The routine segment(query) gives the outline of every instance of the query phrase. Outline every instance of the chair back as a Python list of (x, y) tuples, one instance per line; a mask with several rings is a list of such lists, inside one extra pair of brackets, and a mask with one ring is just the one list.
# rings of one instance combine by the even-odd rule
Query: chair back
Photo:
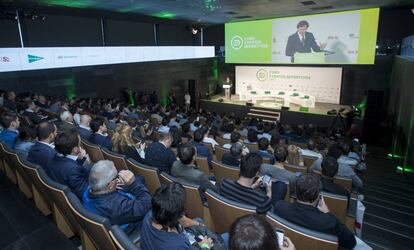
[(163, 171), (160, 175), (160, 179), (162, 184), (163, 184), (180, 183), (184, 188), (186, 192), (186, 197), (187, 197), (185, 206), (186, 210), (186, 213), (187, 217), (192, 218), (203, 218), (204, 216), (204, 207), (202, 199), (200, 195), (200, 189), (199, 185), (196, 185), (180, 179), (174, 177), (164, 172)]
[(253, 152), (258, 151), (258, 143), (244, 143), (244, 144), (249, 150), (249, 152)]
[(125, 156), (108, 150), (106, 148), (102, 148), (102, 152), (104, 159), (109, 160), (113, 162), (115, 166), (118, 171), (122, 170), (126, 170), (128, 169), (126, 161)]
[(110, 236), (113, 241), (115, 245), (118, 250), (139, 250), (139, 248), (133, 243), (125, 232), (117, 225), (113, 225), (110, 230), (109, 232)]
[(222, 179), (238, 180), (240, 173), (240, 168), (229, 166), (220, 162), (214, 161), (213, 159), (212, 164), (212, 165), (215, 177), (216, 177), (216, 182), (219, 186), (221, 183)]
[(212, 156), (213, 154), (214, 156), (214, 152), (213, 147), (211, 143), (202, 142), (202, 143), (206, 148), (207, 146), (207, 148)]
[(308, 168), (309, 169), (318, 158), (317, 157), (302, 155), (303, 160), (304, 164), (304, 166)]
[(266, 157), (262, 157), (262, 162), (265, 164), (271, 164), (271, 162), (270, 158)]
[(97, 162), (101, 160), (104, 160), (104, 157), (102, 153), (101, 149), (98, 145), (87, 142), (86, 141), (82, 139), (82, 145), (89, 156), (92, 162), (96, 163)]
[(207, 176), (209, 176), (211, 175), (210, 170), (208, 164), (208, 162), (207, 157), (196, 156), (196, 161), (195, 163), (200, 170), (204, 172)]
[(292, 145), (293, 145), (303, 149), (307, 149), (307, 143), (304, 143), (292, 141), (290, 139), (289, 144)]
[(231, 140), (227, 139), (222, 138), (224, 137), (218, 136), (216, 138), (216, 142), (220, 145), (222, 146), (226, 144), (230, 144), (231, 142)]
[(15, 184), (17, 184), (17, 179), (16, 172), (17, 170), (15, 166), (10, 164), (10, 163), (6, 156), (6, 151), (12, 152), (11, 151), (12, 149), (4, 142), (0, 142), (0, 157), (2, 160), (2, 164), (6, 175), (9, 179), (9, 180)]
[(218, 233), (223, 233), (228, 231), (232, 223), (238, 218), (245, 215), (252, 214), (256, 213), (256, 207), (247, 205), (237, 202), (228, 199), (209, 189), (206, 193), (207, 202), (211, 217), (214, 229)]
[(266, 218), (271, 223), (273, 227), (284, 230), (284, 235), (290, 238), (294, 244), (296, 249), (319, 250), (334, 250), (338, 249), (338, 238), (335, 236), (322, 233), (299, 226), (288, 221), (273, 213), (268, 212)]
[(350, 192), (351, 192), (352, 188), (352, 180), (353, 179), (344, 177), (336, 176), (334, 178), (334, 183), (343, 187), (346, 189)]
[(152, 196), (155, 192), (161, 185), (159, 177), (159, 173), (158, 169), (153, 167), (142, 164), (138, 162), (131, 158), (128, 158), (126, 162), (129, 170), (130, 170), (136, 175), (144, 177), (146, 184), (147, 187)]
[(221, 146), (216, 145), (215, 150), (215, 156), (216, 154), (217, 161), (221, 161), (223, 155), (227, 153), (230, 153), (230, 150), (228, 149), (226, 149)]
[(336, 216), (336, 218), (344, 224), (346, 223), (347, 212), (348, 204), (348, 200), (347, 196), (345, 196), (324, 192), (320, 192), (323, 197), (326, 204), (329, 209), (330, 212)]
[(303, 174), (306, 174), (307, 172), (307, 168), (303, 166), (299, 166), (285, 163), (284, 166), (285, 169), (293, 173), (299, 172)]
[(70, 191), (67, 195), (67, 202), (71, 210), (70, 211), (74, 217), (78, 220), (84, 232), (90, 238), (91, 242), (96, 249), (112, 250), (116, 250), (115, 245), (111, 238), (109, 233), (111, 226), (109, 219), (106, 218), (89, 211), (83, 207), (83, 205), (76, 195)]

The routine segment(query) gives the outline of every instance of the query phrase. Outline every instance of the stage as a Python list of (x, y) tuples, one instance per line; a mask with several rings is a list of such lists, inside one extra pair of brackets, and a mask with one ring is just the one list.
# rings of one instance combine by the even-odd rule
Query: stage
[[(264, 121), (274, 122), (275, 120), (279, 121), (283, 124), (300, 125), (313, 124), (314, 126), (329, 127), (331, 126), (337, 116), (335, 115), (327, 115), (327, 112), (334, 109), (338, 111), (339, 109), (348, 107), (344, 105), (315, 102), (315, 108), (301, 109), (300, 105), (290, 104), (289, 110), (282, 109), (282, 104), (274, 101), (257, 101), (257, 103), (252, 106), (248, 106), (249, 102), (237, 100), (238, 96), (232, 96), (232, 100), (225, 100), (224, 95), (217, 95), (208, 100), (201, 100), (200, 105), (203, 109), (221, 114), (222, 113), (229, 113), (233, 112), (236, 116), (243, 117), (249, 116), (250, 117), (255, 117)], [(363, 117), (354, 120), (357, 125), (362, 128)], [(335, 123), (335, 127), (342, 127), (340, 119), (336, 119)], [(223, 102), (219, 101), (221, 98)]]

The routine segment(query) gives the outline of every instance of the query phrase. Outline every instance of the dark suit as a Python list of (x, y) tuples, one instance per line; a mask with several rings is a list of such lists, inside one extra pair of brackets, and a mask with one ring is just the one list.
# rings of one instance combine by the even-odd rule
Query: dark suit
[(173, 164), (176, 160), (176, 158), (172, 150), (168, 148), (165, 147), (162, 143), (158, 142), (154, 142), (149, 145), (145, 151), (145, 164), (151, 166), (158, 168), (160, 171), (164, 171), (168, 173), (170, 173), (171, 168)]
[(4, 99), (3, 104), (4, 107), (10, 110), (15, 112), (17, 110), (17, 106), (16, 102), (12, 101), (11, 101), (8, 99)]
[(42, 121), (41, 117), (34, 112), (30, 112), (25, 110), (22, 115), (28, 117), (34, 125), (35, 123), (36, 125), (41, 123)]
[(240, 167), (240, 158), (237, 158), (228, 153), (225, 153), (222, 157), (221, 161), (223, 161), (221, 162), (227, 165), (236, 167)]
[(27, 160), (40, 166), (44, 168), (47, 164), (47, 162), (55, 156), (56, 152), (53, 148), (40, 142), (36, 142), (31, 148), (28, 154), (27, 159)]
[[(334, 183), (333, 180), (323, 176), (320, 178), (322, 185), (322, 190), (326, 192), (335, 194), (340, 195), (347, 196), (349, 201), (350, 197), (350, 193), (343, 187), (339, 185)], [(349, 202), (348, 203), (349, 206)]]
[(81, 127), (77, 127), (77, 131), (78, 131), (81, 138), (84, 139), (88, 140), (91, 135), (92, 135), (92, 131)]
[(323, 213), (317, 208), (309, 205), (301, 204), (297, 202), (292, 203), (288, 203), (284, 201), (279, 201), (274, 208), (274, 213), (289, 221), (300, 226), (324, 233), (337, 236), (338, 240), (339, 246), (346, 248), (352, 249), (356, 245), (356, 241), (354, 236), (352, 232), (343, 224), (331, 213)]
[(305, 32), (305, 36), (304, 43), (301, 41), (298, 33), (295, 33), (290, 36), (289, 36), (286, 48), (285, 55), (291, 57), (293, 63), (294, 57), (295, 52), (302, 53), (308, 53), (312, 52), (312, 50), (315, 52), (320, 52), (321, 50), (319, 46), (317, 45), (314, 37), (312, 33), (308, 32)]
[(88, 141), (94, 144), (100, 145), (101, 146), (109, 150), (112, 150), (112, 143), (108, 136), (104, 136), (102, 135), (97, 133), (92, 133), (88, 140)]
[(88, 185), (88, 180), (90, 169), (90, 167), (83, 166), (76, 161), (63, 156), (54, 155), (47, 164), (45, 170), (49, 177), (61, 184), (68, 186), (78, 197), (81, 201), (83, 196), (83, 192), (87, 189)]

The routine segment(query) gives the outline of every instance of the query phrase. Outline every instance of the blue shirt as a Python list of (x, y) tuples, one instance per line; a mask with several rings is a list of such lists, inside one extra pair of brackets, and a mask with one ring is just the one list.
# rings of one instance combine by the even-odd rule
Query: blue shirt
[(29, 141), (21, 141), (17, 143), (15, 147), (18, 152), (26, 158), (27, 158), (28, 154), (30, 150), (34, 144), (33, 142)]
[(0, 141), (4, 141), (7, 144), (13, 149), (15, 148), (16, 143), (16, 139), (18, 136), (18, 131), (16, 131), (9, 129), (4, 129), (0, 134)]

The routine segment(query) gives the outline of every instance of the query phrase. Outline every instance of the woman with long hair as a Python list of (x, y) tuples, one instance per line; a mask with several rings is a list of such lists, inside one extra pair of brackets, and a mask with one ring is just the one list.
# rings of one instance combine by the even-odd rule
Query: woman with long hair
[(112, 137), (112, 142), (113, 148), (111, 149), (115, 152), (122, 154), (139, 162), (144, 163), (145, 155), (145, 141), (135, 143), (132, 136), (132, 127), (127, 124), (120, 124), (115, 131), (114, 135)]

